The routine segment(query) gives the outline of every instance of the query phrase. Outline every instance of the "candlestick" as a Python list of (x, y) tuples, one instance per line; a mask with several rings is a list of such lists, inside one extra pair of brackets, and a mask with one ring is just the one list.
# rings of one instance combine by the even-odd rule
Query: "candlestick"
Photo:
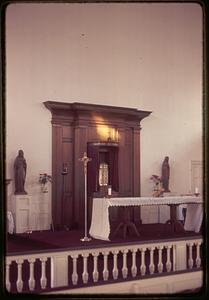
[(89, 241), (92, 239), (87, 236), (87, 166), (88, 162), (92, 160), (91, 158), (88, 158), (86, 153), (85, 151), (83, 157), (79, 159), (79, 160), (83, 162), (84, 168), (84, 182), (85, 198), (85, 235), (82, 239), (81, 237), (81, 241)]
[(110, 185), (108, 188), (108, 196), (111, 196), (112, 194), (112, 189)]
[(195, 187), (195, 195), (198, 196), (199, 194), (198, 187)]

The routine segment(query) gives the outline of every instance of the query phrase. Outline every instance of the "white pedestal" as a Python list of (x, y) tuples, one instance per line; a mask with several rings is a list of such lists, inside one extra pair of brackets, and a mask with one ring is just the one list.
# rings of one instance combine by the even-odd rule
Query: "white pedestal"
[(12, 210), (15, 223), (15, 233), (22, 233), (28, 230), (31, 230), (30, 218), (31, 208), (31, 201), (32, 197), (29, 195), (13, 195), (12, 198)]
[(15, 226), (15, 233), (23, 233), (27, 231), (41, 230), (45, 230), (50, 228), (49, 212), (48, 205), (48, 201), (44, 201), (47, 199), (35, 199), (30, 195), (13, 195), (12, 200), (12, 210), (14, 218)]

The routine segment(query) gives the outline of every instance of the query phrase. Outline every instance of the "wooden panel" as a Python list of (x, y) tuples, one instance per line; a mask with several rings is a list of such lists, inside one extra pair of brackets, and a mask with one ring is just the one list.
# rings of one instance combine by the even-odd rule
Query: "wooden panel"
[(88, 142), (94, 142), (99, 140), (99, 136), (97, 132), (97, 127), (92, 125), (93, 126), (88, 126)]
[(125, 130), (121, 128), (119, 130), (119, 155), (118, 153), (119, 164), (118, 169), (119, 167), (119, 194), (121, 195), (125, 195), (125, 193), (126, 187), (125, 189), (126, 183), (126, 167), (124, 163), (125, 151)]
[(73, 198), (72, 194), (73, 190), (73, 178), (74, 174), (73, 163), (73, 145), (71, 140), (68, 141), (65, 139), (62, 144), (63, 170), (66, 169), (67, 173), (62, 172), (62, 192), (63, 190), (62, 197), (62, 225), (63, 225), (67, 228), (72, 228), (74, 220), (73, 219), (74, 214), (73, 211)]
[(136, 129), (134, 129), (133, 132), (133, 170), (133, 196), (140, 196), (140, 130)]
[[(65, 227), (68, 228), (72, 227), (73, 219), (72, 189), (73, 167), (73, 155), (72, 157), (73, 150), (72, 141), (73, 131), (71, 126), (53, 124), (52, 143), (53, 141), (53, 155), (52, 172), (53, 176), (52, 193), (52, 215), (54, 227), (58, 229)], [(63, 175), (63, 165), (68, 169), (68, 175)]]
[(119, 132), (120, 139), (119, 146), (119, 183), (120, 195), (127, 196), (133, 196), (133, 183), (132, 185), (133, 177), (133, 147), (132, 132), (131, 128), (126, 128), (128, 129), (120, 129)]
[(125, 188), (124, 192), (126, 196), (132, 196), (133, 194), (133, 172), (132, 163), (134, 163), (133, 158), (133, 141), (132, 130), (133, 129), (129, 128), (125, 130), (125, 148), (124, 159), (125, 175), (126, 179), (125, 180)]
[(61, 226), (62, 222), (62, 207), (61, 203), (62, 187), (62, 178), (61, 174), (62, 170), (62, 127), (58, 125), (53, 125), (52, 140), (53, 145), (52, 154), (53, 158), (52, 159), (52, 174), (53, 178), (52, 187), (52, 218), (55, 228), (59, 228)]
[(67, 138), (68, 139), (72, 139), (72, 127), (70, 126), (64, 126), (63, 124), (62, 129), (62, 135), (63, 139)]
[[(140, 196), (140, 128), (134, 128), (133, 131), (133, 174), (133, 196)], [(133, 219), (135, 223), (141, 223), (141, 212), (140, 207), (134, 207), (133, 212)]]

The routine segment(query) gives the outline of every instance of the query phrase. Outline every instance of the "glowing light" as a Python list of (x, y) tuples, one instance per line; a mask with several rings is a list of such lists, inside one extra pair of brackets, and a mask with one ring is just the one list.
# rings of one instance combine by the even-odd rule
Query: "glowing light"
[(119, 139), (119, 134), (117, 129), (107, 125), (104, 123), (106, 122), (104, 118), (100, 116), (96, 115), (93, 115), (93, 119), (96, 123), (96, 130), (98, 135), (101, 140), (106, 140), (110, 139), (114, 141), (118, 141)]

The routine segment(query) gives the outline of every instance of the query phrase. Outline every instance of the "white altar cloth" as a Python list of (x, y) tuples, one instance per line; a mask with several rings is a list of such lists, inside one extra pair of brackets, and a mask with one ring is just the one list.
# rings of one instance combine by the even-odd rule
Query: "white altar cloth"
[(187, 231), (194, 231), (197, 233), (198, 233), (201, 227), (202, 222), (203, 218), (203, 209), (202, 204), (188, 204), (187, 206), (185, 223), (184, 225), (184, 229)]
[(11, 211), (7, 211), (7, 232), (11, 234), (15, 233), (14, 232), (14, 221), (13, 216)]
[[(198, 232), (201, 225), (200, 220), (201, 216), (199, 214), (195, 218), (198, 224), (194, 224), (194, 217), (195, 216), (191, 217), (192, 214), (196, 215), (197, 211), (202, 213), (202, 198), (194, 196), (171, 196), (167, 197), (161, 197), (157, 198), (155, 197), (151, 197), (113, 198), (93, 198), (92, 218), (89, 233), (93, 238), (104, 240), (109, 240), (110, 229), (109, 214), (109, 207), (114, 206), (140, 206), (163, 205), (169, 205), (174, 204), (178, 205), (183, 204), (188, 204), (187, 208), (188, 210), (186, 216), (185, 225), (185, 230), (194, 230)], [(197, 210), (195, 205), (201, 208)]]

